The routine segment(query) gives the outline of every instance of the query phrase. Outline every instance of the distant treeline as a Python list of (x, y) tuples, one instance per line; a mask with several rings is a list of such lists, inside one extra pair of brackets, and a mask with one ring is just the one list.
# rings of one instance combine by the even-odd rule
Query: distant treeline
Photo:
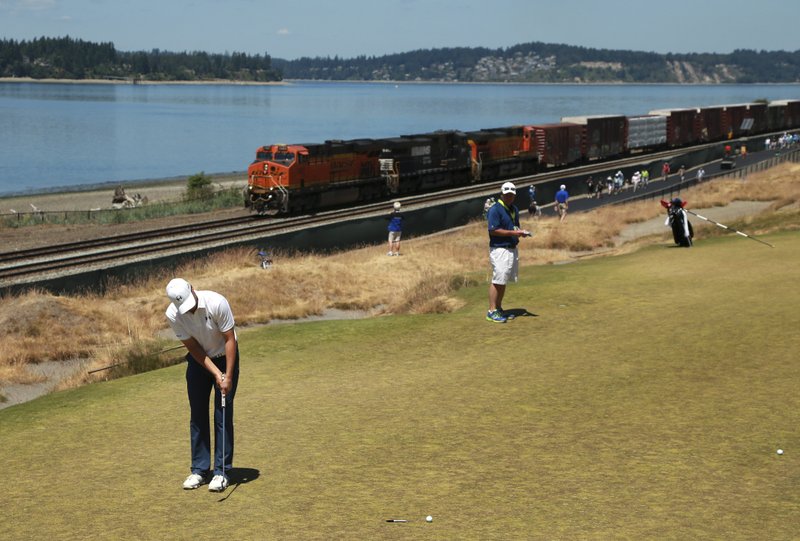
[(68, 37), (58, 38), (46, 38), (42, 37), (30, 41), (0, 40), (0, 77), (20, 77), (68, 79), (91, 79), (118, 78), (160, 81), (191, 81), (217, 79), (244, 81), (280, 81), (280, 74), (273, 69), (271, 56), (267, 55), (250, 55), (243, 53), (212, 54), (204, 52), (168, 52), (155, 49), (148, 52), (118, 52), (112, 43), (94, 43)]
[(533, 42), (500, 49), (477, 48), (457, 48), (425, 49), (383, 56), (361, 56), (349, 59), (334, 57), (302, 58), (290, 61), (274, 59), (273, 65), (288, 79), (369, 80), (413, 80), (547, 82), (712, 83), (787, 83), (800, 82), (800, 52), (737, 50), (728, 54), (705, 53), (699, 54), (662, 54), (635, 51), (596, 49), (566, 45)]
[(320, 57), (291, 60), (274, 59), (267, 55), (250, 55), (243, 53), (169, 52), (157, 50), (133, 52), (118, 52), (112, 43), (93, 43), (71, 38), (42, 38), (29, 41), (0, 40), (0, 77), (62, 78), (67, 79), (120, 78), (162, 81), (223, 79), (239, 81), (278, 81), (282, 78), (345, 81), (568, 82), (683, 83), (800, 83), (800, 52), (739, 50), (729, 53), (660, 54), (649, 52), (601, 49), (535, 42), (497, 49), (478, 47), (427, 49), (381, 56), (359, 56), (354, 58)]

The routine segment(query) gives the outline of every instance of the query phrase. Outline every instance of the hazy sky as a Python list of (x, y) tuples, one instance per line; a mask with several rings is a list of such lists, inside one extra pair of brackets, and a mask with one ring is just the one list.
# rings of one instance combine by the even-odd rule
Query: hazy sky
[(0, 37), (15, 40), (68, 36), (94, 42), (112, 42), (121, 51), (149, 50), (266, 53), (276, 58), (293, 59), (305, 56), (371, 56), (433, 48), (482, 46), (496, 48), (534, 41), (600, 48), (668, 52), (730, 52), (737, 48), (800, 51), (800, 0), (357, 0), (75, 0), (0, 0)]

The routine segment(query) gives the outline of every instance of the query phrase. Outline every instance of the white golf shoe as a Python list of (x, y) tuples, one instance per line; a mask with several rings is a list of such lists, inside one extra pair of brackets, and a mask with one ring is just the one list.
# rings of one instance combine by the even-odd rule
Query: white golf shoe
[(202, 485), (205, 484), (206, 480), (205, 476), (195, 473), (190, 474), (183, 483), (183, 489), (189, 490), (196, 489)]
[(228, 478), (220, 474), (219, 474), (214, 476), (209, 484), (208, 490), (212, 492), (222, 492), (227, 488), (228, 484)]

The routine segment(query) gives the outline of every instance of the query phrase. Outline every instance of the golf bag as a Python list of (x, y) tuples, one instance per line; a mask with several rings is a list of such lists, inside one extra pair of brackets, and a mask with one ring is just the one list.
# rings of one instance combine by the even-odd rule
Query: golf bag
[(681, 201), (678, 197), (671, 202), (661, 202), (667, 209), (668, 217), (665, 225), (669, 225), (672, 230), (674, 242), (681, 247), (692, 247), (693, 229), (691, 222), (688, 219), (688, 215), (684, 208), (686, 202)]

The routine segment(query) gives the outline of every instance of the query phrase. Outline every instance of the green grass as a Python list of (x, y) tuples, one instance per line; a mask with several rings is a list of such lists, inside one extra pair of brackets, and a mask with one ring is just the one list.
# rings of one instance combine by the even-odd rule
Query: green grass
[[(182, 365), (52, 395), (0, 411), (0, 443), (7, 479), (3, 492), (2, 532), (15, 538), (102, 539), (322, 539), (792, 539), (800, 529), (800, 437), (797, 432), (800, 310), (800, 233), (766, 235), (774, 250), (735, 236), (703, 241), (691, 250), (655, 246), (627, 256), (589, 260), (571, 265), (523, 268), (520, 283), (508, 286), (505, 308), (525, 308), (535, 315), (500, 325), (485, 322), (486, 285), (460, 290), (467, 305), (455, 313), (271, 326), (240, 331), (242, 370), (236, 405), (236, 464), (252, 478), (221, 495), (179, 488), (189, 466), (188, 417)], [(410, 518), (409, 524), (386, 524), (388, 518)]]

